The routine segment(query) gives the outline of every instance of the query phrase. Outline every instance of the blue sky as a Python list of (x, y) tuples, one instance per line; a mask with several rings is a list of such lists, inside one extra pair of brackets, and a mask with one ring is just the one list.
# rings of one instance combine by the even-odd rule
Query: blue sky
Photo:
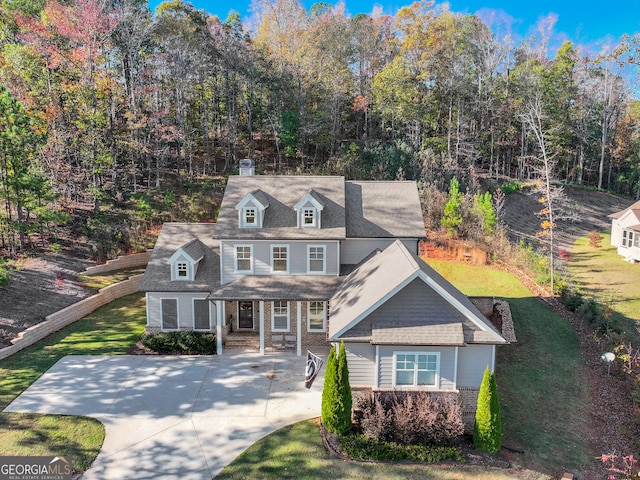
[[(490, 16), (500, 19), (500, 25), (511, 24), (514, 32), (524, 38), (535, 32), (535, 26), (540, 18), (552, 14), (558, 15), (553, 31), (557, 38), (561, 40), (567, 39), (577, 44), (595, 44), (614, 43), (625, 33), (633, 33), (640, 32), (640, 0), (614, 0), (607, 2), (587, 0), (449, 0), (450, 10), (455, 12), (477, 14), (486, 21)], [(243, 20), (251, 15), (250, 6), (252, 0), (191, 0), (192, 4), (197, 8), (219, 16), (223, 21), (231, 9), (239, 12)], [(347, 11), (353, 15), (360, 13), (371, 13), (374, 6), (382, 7), (384, 13), (393, 15), (400, 7), (410, 4), (410, 0), (404, 2), (400, 0), (345, 0)], [(161, 0), (150, 0), (149, 4), (152, 10), (159, 4)], [(318, 0), (302, 0), (307, 9)]]

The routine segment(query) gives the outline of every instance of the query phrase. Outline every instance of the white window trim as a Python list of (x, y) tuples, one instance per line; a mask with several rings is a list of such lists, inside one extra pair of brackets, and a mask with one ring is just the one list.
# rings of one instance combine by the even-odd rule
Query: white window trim
[[(254, 206), (244, 206), (241, 211), (241, 218), (242, 226), (248, 228), (254, 228), (259, 226), (259, 209)], [(254, 213), (253, 215), (254, 219), (254, 223), (247, 223), (247, 214), (251, 209)]]
[[(233, 247), (234, 269), (234, 273), (252, 274), (254, 270), (254, 252), (252, 244), (234, 244)], [(250, 262), (250, 266), (249, 270), (239, 270), (238, 266), (237, 247), (249, 247), (250, 251), (249, 252), (250, 256), (249, 260)]]
[[(162, 331), (179, 331), (180, 327), (179, 303), (179, 299), (176, 297), (162, 297), (159, 299), (160, 321), (160, 327)], [(176, 304), (176, 329), (165, 329), (163, 319), (163, 300), (175, 300)]]
[(622, 234), (622, 246), (626, 248), (630, 248), (633, 246), (637, 236), (635, 231), (628, 229), (623, 229)]
[(321, 332), (326, 332), (327, 314), (327, 301), (313, 301), (314, 302), (318, 302), (323, 304), (323, 324), (322, 329), (312, 329), (310, 324), (311, 316), (310, 308), (312, 301), (309, 301), (307, 304), (307, 331), (312, 333)]
[[(317, 245), (311, 244), (307, 246), (307, 274), (316, 274), (320, 275), (322, 274), (326, 274), (327, 264), (327, 250), (326, 245)], [(323, 267), (321, 271), (311, 271), (311, 260), (310, 258), (311, 248), (321, 248), (323, 252)]]
[[(303, 207), (301, 210), (301, 228), (316, 228), (318, 219), (318, 210), (314, 207)], [(306, 212), (311, 212), (311, 216), (312, 222), (308, 223), (305, 222), (306, 216)]]
[[(173, 263), (172, 268), (172, 281), (193, 281), (193, 267), (189, 261), (185, 259), (186, 260), (177, 260)], [(186, 276), (179, 276), (179, 265), (186, 265)]]
[[(440, 390), (440, 352), (412, 351), (394, 351), (392, 360), (393, 364), (392, 373), (392, 384), (393, 388), (402, 389), (421, 389)], [(417, 379), (418, 378), (417, 369), (414, 378), (414, 385), (396, 385), (397, 361), (397, 355), (436, 355), (435, 385), (416, 385)]]
[[(192, 327), (194, 331), (211, 331), (212, 324), (211, 319), (212, 321), (211, 309), (210, 302), (205, 298), (193, 298), (192, 301)], [(200, 329), (196, 328), (195, 321), (195, 302), (197, 301), (205, 301), (208, 303), (208, 307), (209, 327), (208, 329)]]
[[(272, 244), (270, 247), (270, 258), (271, 274), (289, 274), (290, 272), (291, 250), (290, 246), (287, 244)], [(274, 268), (274, 248), (282, 248), (286, 248), (287, 253), (286, 262), (286, 271), (276, 271)]]
[(290, 332), (290, 328), (291, 312), (290, 302), (286, 300), (287, 310), (287, 325), (286, 329), (277, 329), (275, 326), (275, 301), (271, 301), (271, 328), (272, 332)]

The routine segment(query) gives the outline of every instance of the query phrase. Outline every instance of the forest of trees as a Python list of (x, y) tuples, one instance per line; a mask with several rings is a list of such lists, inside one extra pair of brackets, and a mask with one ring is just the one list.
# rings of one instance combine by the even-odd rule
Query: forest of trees
[(414, 178), (445, 192), (454, 175), (466, 189), (475, 174), (522, 180), (534, 179), (543, 167), (557, 181), (601, 188), (632, 197), (640, 196), (640, 106), (626, 72), (640, 64), (640, 34), (626, 38), (608, 53), (592, 57), (567, 40), (551, 55), (548, 46), (550, 24), (536, 37), (516, 42), (476, 16), (456, 14), (433, 2), (417, 2), (400, 9), (394, 17), (378, 13), (349, 16), (342, 5), (316, 4), (307, 12), (297, 0), (255, 0), (253, 19), (243, 19), (235, 12), (223, 21), (179, 0), (163, 2), (152, 15), (144, 0), (14, 0), (0, 3), (0, 241), (13, 252), (24, 248), (24, 235), (62, 222), (69, 205), (86, 204), (98, 212), (105, 203), (125, 201), (137, 193), (234, 171), (240, 158), (254, 158), (258, 169), (275, 173), (312, 172), (364, 179)]

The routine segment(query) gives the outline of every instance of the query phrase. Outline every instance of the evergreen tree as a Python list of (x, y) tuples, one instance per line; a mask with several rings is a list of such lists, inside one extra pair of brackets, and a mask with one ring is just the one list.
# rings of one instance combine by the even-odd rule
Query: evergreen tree
[(481, 222), (483, 233), (489, 235), (493, 234), (498, 218), (495, 211), (492, 200), (492, 196), (490, 192), (486, 192), (482, 194), (478, 192), (474, 198), (474, 208)]
[(351, 428), (352, 396), (349, 381), (349, 376), (346, 352), (344, 345), (344, 342), (341, 342), (338, 358), (338, 364), (337, 368), (338, 378), (338, 396), (340, 400), (341, 408), (339, 412), (339, 421), (338, 428), (341, 433), (347, 433)]
[(348, 376), (348, 369), (346, 357), (346, 353), (343, 342), (340, 347), (340, 353), (336, 356), (336, 347), (332, 347), (327, 360), (324, 385), (322, 399), (322, 408), (321, 417), (324, 427), (330, 432), (337, 434), (345, 434), (351, 427), (351, 415), (352, 399)]
[(501, 423), (499, 403), (495, 378), (495, 374), (492, 374), (487, 366), (479, 391), (473, 439), (475, 447), (479, 450), (491, 454), (497, 453), (501, 446)]
[(446, 203), (443, 216), (441, 222), (443, 226), (451, 236), (455, 235), (459, 226), (462, 222), (462, 208), (463, 196), (461, 192), (459, 192), (459, 183), (456, 177), (451, 179), (447, 203)]

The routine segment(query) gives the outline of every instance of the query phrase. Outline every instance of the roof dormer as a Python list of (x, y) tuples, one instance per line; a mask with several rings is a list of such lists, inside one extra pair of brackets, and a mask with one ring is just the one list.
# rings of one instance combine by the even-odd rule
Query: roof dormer
[(321, 213), (324, 207), (320, 197), (317, 193), (310, 189), (309, 192), (293, 207), (297, 214), (297, 228), (321, 228)]
[(198, 239), (194, 239), (182, 246), (171, 256), (167, 262), (171, 266), (171, 281), (194, 281), (199, 263), (204, 256), (204, 249), (202, 244)]
[(238, 212), (238, 220), (240, 228), (262, 228), (264, 220), (265, 209), (269, 206), (268, 197), (260, 190), (255, 190), (247, 194), (235, 207)]

